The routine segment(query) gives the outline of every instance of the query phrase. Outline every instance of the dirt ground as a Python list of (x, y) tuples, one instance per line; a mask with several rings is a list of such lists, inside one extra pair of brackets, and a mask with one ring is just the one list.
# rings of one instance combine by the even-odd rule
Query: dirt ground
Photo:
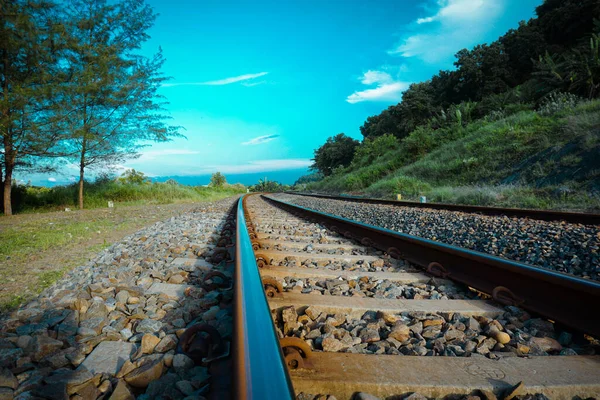
[(24, 214), (7, 217), (0, 217), (0, 311), (6, 311), (33, 297), (60, 278), (67, 271), (90, 260), (100, 251), (130, 234), (157, 221), (167, 219), (198, 207), (199, 203), (181, 203), (162, 205), (140, 205), (66, 212), (55, 212), (36, 214)]

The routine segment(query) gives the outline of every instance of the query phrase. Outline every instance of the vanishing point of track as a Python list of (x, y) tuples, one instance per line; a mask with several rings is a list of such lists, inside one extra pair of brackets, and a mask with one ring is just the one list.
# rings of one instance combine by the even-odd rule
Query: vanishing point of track
[(540, 393), (552, 399), (600, 396), (600, 357), (593, 355), (597, 345), (592, 336), (600, 337), (600, 284), (594, 282), (403, 234), (321, 213), (263, 196), (243, 196), (238, 206), (234, 334), (234, 379), (237, 398), (292, 398), (295, 394), (332, 395), (339, 399), (350, 399), (360, 392), (383, 398), (408, 395), (415, 392), (428, 397), (475, 394), (488, 399)]

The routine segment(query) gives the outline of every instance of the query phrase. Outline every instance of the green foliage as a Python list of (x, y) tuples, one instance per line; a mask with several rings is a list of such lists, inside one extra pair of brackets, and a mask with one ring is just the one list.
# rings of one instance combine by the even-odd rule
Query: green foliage
[(166, 181), (165, 182), (166, 185), (178, 186), (179, 184), (175, 179), (171, 178)]
[[(138, 185), (146, 184), (150, 183), (150, 178), (146, 177), (144, 173), (140, 171), (136, 171), (135, 169), (129, 169), (122, 174), (118, 179), (118, 182), (125, 184)], [(103, 179), (98, 182), (103, 182)]]
[(210, 181), (210, 185), (216, 187), (221, 187), (225, 185), (226, 183), (226, 178), (222, 173), (218, 172), (217, 172), (213, 174), (212, 175)]
[(399, 142), (397, 138), (391, 134), (386, 134), (378, 137), (365, 139), (356, 149), (352, 162), (353, 166), (364, 166), (369, 164), (374, 160), (387, 152), (398, 148)]
[(552, 92), (543, 100), (540, 106), (537, 111), (542, 115), (552, 115), (565, 110), (571, 110), (576, 107), (580, 100), (577, 96), (570, 93), (556, 92)]
[(325, 176), (330, 176), (336, 167), (344, 167), (350, 164), (354, 156), (355, 150), (359, 144), (358, 141), (351, 138), (342, 133), (327, 139), (326, 143), (314, 151), (314, 163), (311, 168), (321, 173)]
[(265, 178), (259, 179), (259, 182), (257, 184), (250, 187), (250, 192), (281, 192), (290, 190), (292, 188), (288, 185), (284, 185), (278, 182), (274, 181), (269, 181), (266, 176)]
[(315, 182), (319, 181), (324, 178), (323, 174), (319, 173), (320, 172), (316, 172), (306, 175), (302, 176), (295, 182), (293, 186), (297, 186), (304, 185), (308, 183)]
[[(91, 208), (106, 207), (108, 201), (127, 204), (140, 202), (147, 203), (165, 204), (182, 201), (199, 201), (245, 192), (246, 188), (242, 185), (225, 185), (221, 187), (214, 187), (175, 185), (164, 183), (125, 183), (113, 181), (96, 181), (92, 183), (85, 182), (85, 189), (88, 194), (85, 199), (85, 208)], [(16, 186), (16, 193), (20, 194), (14, 198), (14, 205), (17, 212), (52, 210), (62, 210), (66, 207), (74, 207), (77, 203), (77, 183), (66, 186), (58, 186), (51, 188), (22, 185)]]

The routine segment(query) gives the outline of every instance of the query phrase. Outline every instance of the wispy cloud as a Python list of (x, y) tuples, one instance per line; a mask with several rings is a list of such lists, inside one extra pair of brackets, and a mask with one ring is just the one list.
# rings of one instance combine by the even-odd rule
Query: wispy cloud
[[(246, 74), (213, 81), (196, 82), (178, 83), (166, 83), (162, 85), (163, 87), (186, 86), (204, 86), (209, 85), (209, 86), (233, 84), (234, 83), (247, 81), (258, 78), (264, 76), (268, 74), (268, 72), (259, 72), (261, 73), (250, 74)], [(247, 83), (241, 83), (247, 86), (253, 86)], [(259, 82), (255, 84), (260, 84)]]
[(57, 179), (53, 177), (51, 177), (47, 179), (49, 180), (47, 181), (52, 182), (57, 182)]
[(506, 0), (496, 0), (492, 1), (480, 0), (438, 0), (438, 10), (433, 14), (416, 20), (416, 31), (410, 34), (404, 35), (398, 44), (387, 52), (392, 55), (399, 55), (403, 57), (415, 57), (427, 63), (436, 63), (446, 59), (462, 48), (469, 47), (481, 41), (483, 35), (494, 26), (495, 20), (500, 16), (505, 4)]
[(354, 92), (346, 98), (346, 102), (353, 104), (366, 101), (400, 101), (402, 93), (409, 87), (410, 83), (397, 80), (392, 77), (388, 72), (377, 70), (368, 70), (360, 79), (361, 83), (365, 85), (374, 85), (377, 87)]
[(261, 80), (263, 81), (251, 82), (243, 82), (240, 84), (247, 87), (251, 87), (256, 86), (263, 84), (265, 84), (268, 82), (265, 80)]
[(278, 134), (273, 134), (269, 135), (266, 135), (253, 138), (245, 142), (240, 143), (245, 146), (248, 145), (257, 145), (267, 143), (274, 140), (281, 136)]

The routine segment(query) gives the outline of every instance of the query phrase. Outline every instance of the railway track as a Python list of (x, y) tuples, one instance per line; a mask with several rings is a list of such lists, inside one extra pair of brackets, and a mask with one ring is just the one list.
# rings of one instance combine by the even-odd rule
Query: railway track
[(600, 311), (594, 308), (600, 301), (600, 287), (598, 283), (358, 223), (306, 209), (262, 196), (244, 196), (238, 207), (234, 332), (235, 391), (238, 398), (296, 398), (309, 399), (331, 395), (338, 399), (408, 396), (412, 399), (474, 394), (486, 399), (505, 398), (540, 393), (552, 399), (600, 397), (600, 357), (594, 355), (598, 344), (591, 335), (600, 336)]

